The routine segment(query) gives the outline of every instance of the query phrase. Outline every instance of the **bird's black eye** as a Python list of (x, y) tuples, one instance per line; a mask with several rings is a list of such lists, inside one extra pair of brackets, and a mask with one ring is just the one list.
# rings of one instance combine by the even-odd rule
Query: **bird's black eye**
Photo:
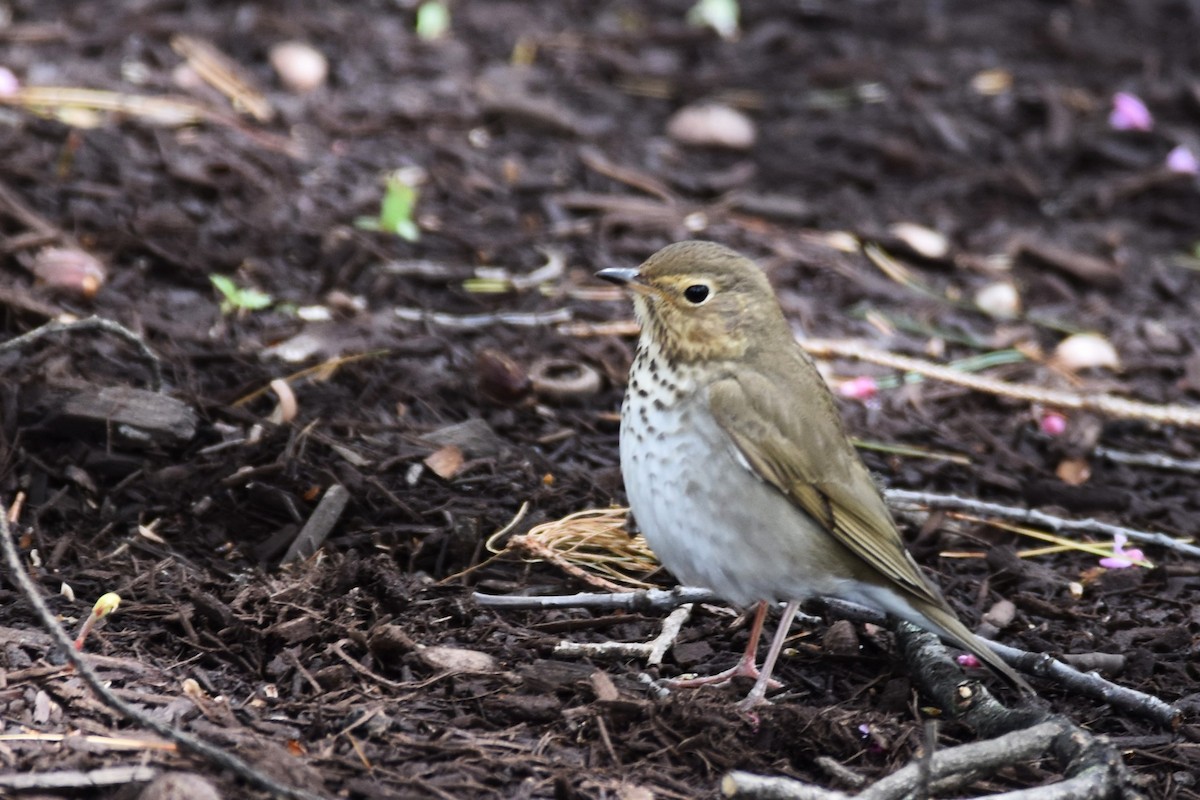
[(701, 284), (696, 284), (687, 287), (684, 291), (684, 296), (691, 304), (701, 304), (708, 298), (710, 290), (708, 286)]

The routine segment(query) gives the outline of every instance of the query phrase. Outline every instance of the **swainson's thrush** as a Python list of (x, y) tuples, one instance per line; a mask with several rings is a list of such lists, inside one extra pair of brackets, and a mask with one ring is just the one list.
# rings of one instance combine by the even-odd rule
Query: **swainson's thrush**
[[(911, 622), (972, 653), (1019, 688), (1033, 690), (961, 622), (911, 558), (875, 484), (846, 435), (831, 393), (808, 355), (799, 347), (763, 272), (751, 260), (715, 243), (688, 241), (665, 247), (636, 269), (604, 268), (597, 276), (630, 288), (642, 330), (622, 410), (619, 457), (630, 504), (638, 525), (662, 563), (684, 584), (706, 587), (739, 606), (759, 604), (749, 646), (739, 666), (717, 677), (748, 674), (758, 678), (743, 708), (763, 701), (771, 673), (800, 600), (825, 595), (868, 606)], [(788, 602), (761, 673), (753, 664), (768, 600)]]

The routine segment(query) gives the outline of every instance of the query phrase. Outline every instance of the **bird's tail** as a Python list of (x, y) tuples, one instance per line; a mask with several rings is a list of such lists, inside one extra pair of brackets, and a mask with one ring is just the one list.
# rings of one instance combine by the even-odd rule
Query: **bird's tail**
[(972, 653), (1006, 681), (1009, 685), (1029, 694), (1036, 694), (1032, 687), (1014, 670), (989, 648), (986, 642), (969, 630), (949, 609), (930, 604), (922, 604), (912, 603), (911, 611), (904, 614), (902, 609), (896, 609), (894, 613), (921, 627), (934, 633), (955, 646)]

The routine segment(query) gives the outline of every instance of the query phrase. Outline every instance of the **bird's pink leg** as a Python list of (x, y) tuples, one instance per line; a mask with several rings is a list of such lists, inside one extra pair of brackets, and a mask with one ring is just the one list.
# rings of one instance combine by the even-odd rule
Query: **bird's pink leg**
[(767, 690), (778, 685), (770, 677), (800, 604), (799, 601), (792, 601), (787, 604), (782, 614), (778, 629), (773, 639), (761, 671), (752, 690), (738, 705), (739, 710), (746, 711), (759, 705), (769, 703), (765, 698)]
[[(752, 624), (749, 643), (738, 664), (731, 669), (709, 676), (684, 679), (675, 679), (665, 682), (672, 688), (689, 688), (707, 685), (722, 685), (737, 677), (749, 677), (761, 681), (760, 672), (756, 665), (757, 646), (764, 626), (768, 605), (764, 600), (758, 604)], [(782, 685), (772, 680), (770, 688), (778, 688)]]

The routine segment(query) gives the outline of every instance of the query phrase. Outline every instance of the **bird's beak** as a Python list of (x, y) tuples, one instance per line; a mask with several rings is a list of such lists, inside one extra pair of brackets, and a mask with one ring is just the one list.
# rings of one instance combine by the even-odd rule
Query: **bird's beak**
[(621, 286), (625, 286), (636, 291), (643, 292), (648, 288), (641, 278), (639, 270), (635, 268), (614, 268), (601, 269), (596, 273), (597, 277)]

